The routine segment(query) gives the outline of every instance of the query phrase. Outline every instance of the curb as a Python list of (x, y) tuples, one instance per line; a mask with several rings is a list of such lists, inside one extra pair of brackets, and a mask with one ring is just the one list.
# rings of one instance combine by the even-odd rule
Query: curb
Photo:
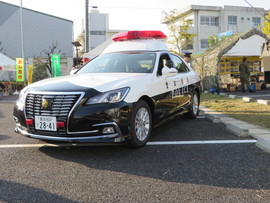
[(206, 119), (207, 120), (214, 123), (222, 123), (226, 125), (226, 130), (240, 137), (246, 137), (250, 136), (256, 139), (257, 139), (256, 146), (265, 151), (270, 153), (270, 131), (249, 123), (243, 121), (237, 120), (219, 112), (216, 112), (204, 107), (200, 107), (200, 114), (204, 114)]
[(269, 153), (270, 153), (270, 147), (269, 149), (270, 143), (270, 138), (259, 138), (257, 141), (256, 146), (260, 148)]
[(232, 133), (240, 137), (248, 137), (249, 135), (249, 130), (247, 128), (240, 126), (230, 123), (226, 126), (226, 129), (227, 131)]
[(258, 99), (252, 98), (254, 97), (241, 96), (230, 94), (224, 93), (220, 93), (220, 95), (230, 97), (228, 98), (234, 99), (243, 98), (241, 99), (247, 102), (256, 102), (260, 104), (269, 105), (270, 105), (270, 100), (266, 100)]
[(270, 105), (270, 100), (257, 100), (257, 103), (266, 105)]

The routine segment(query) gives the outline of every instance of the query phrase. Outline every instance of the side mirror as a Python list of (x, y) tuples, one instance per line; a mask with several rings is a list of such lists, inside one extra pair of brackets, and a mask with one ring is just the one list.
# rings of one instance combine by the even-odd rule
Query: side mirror
[(169, 77), (170, 76), (174, 76), (178, 74), (178, 73), (177, 69), (173, 68), (164, 67), (162, 70), (162, 76)]

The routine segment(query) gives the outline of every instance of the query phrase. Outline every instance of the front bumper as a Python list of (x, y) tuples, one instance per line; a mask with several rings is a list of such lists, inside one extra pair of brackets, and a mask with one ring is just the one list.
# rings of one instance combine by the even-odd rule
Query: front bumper
[(53, 136), (49, 136), (34, 134), (27, 132), (26, 128), (25, 131), (21, 126), (17, 125), (15, 128), (15, 132), (31, 138), (43, 140), (48, 141), (67, 142), (74, 143), (83, 143), (81, 142), (88, 143), (116, 143), (123, 142), (125, 141), (125, 137), (122, 135), (121, 131), (117, 125), (116, 123), (107, 123), (103, 125), (105, 126), (110, 125), (110, 126), (113, 125), (116, 130), (116, 133), (103, 135), (87, 136), (79, 137), (81, 136), (76, 135), (76, 137), (71, 137), (63, 136), (65, 137)]
[[(32, 115), (31, 117), (27, 116), (24, 108), (20, 108), (16, 103), (15, 105), (13, 115), (14, 119), (16, 123), (15, 132), (31, 138), (43, 140), (48, 141), (53, 141), (75, 143), (79, 142), (98, 143), (117, 143), (124, 142), (129, 135), (129, 122), (133, 106), (133, 104), (128, 104), (124, 102), (112, 104), (107, 104), (85, 105), (82, 104), (72, 110), (66, 117), (60, 116), (56, 116), (56, 120), (59, 121), (65, 122), (64, 127), (57, 127), (57, 131), (48, 131), (36, 130), (34, 120), (32, 125), (26, 124), (26, 119), (35, 119), (35, 115), (39, 116), (40, 113)], [(103, 132), (103, 128), (113, 128), (113, 131)]]

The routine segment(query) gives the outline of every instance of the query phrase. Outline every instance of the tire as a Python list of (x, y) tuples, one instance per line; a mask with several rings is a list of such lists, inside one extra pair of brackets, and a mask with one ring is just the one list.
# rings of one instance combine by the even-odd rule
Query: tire
[(130, 135), (128, 139), (128, 146), (138, 148), (144, 146), (147, 142), (150, 136), (152, 128), (152, 114), (150, 109), (148, 105), (145, 101), (141, 100), (139, 100), (139, 101), (135, 106), (131, 115), (130, 126)]
[(185, 115), (185, 117), (190, 119), (194, 119), (198, 116), (199, 112), (199, 97), (197, 91), (193, 90), (192, 95), (190, 107), (189, 112), (188, 111)]

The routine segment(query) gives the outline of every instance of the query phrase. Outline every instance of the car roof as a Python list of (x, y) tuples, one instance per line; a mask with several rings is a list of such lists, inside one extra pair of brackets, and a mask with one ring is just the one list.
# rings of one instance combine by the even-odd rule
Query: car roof
[(146, 39), (142, 40), (136, 40), (122, 41), (113, 43), (106, 48), (103, 52), (104, 53), (118, 52), (129, 51), (169, 51), (168, 47), (167, 46), (162, 40), (154, 39)]

